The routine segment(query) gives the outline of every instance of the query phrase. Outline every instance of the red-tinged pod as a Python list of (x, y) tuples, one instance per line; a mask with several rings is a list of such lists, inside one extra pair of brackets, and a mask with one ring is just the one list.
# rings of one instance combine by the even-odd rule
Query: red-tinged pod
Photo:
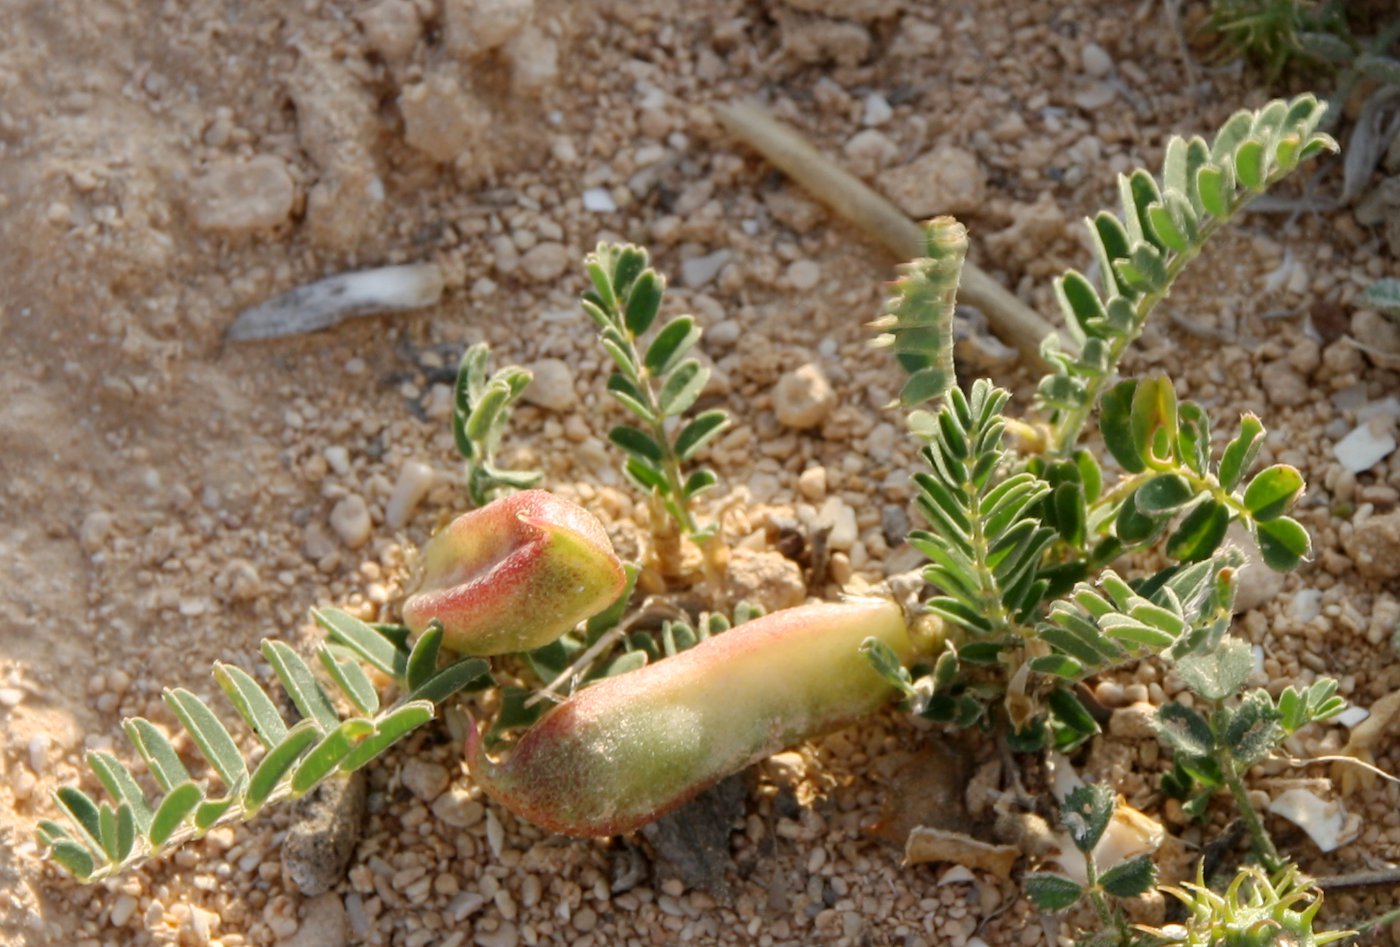
[(582, 507), (539, 489), (512, 494), (456, 519), (429, 541), (422, 553), (423, 567), (419, 586), (403, 605), (403, 622), (417, 634), (436, 618), (444, 627), (444, 646), (461, 654), (483, 656), (531, 650), (554, 641), (579, 622), (603, 610), (622, 593), (626, 582), (625, 572), (599, 520)]
[(784, 748), (850, 723), (880, 708), (894, 696), (894, 689), (872, 668), (859, 646), (869, 636), (885, 641), (903, 661), (911, 660), (913, 647), (901, 608), (881, 598), (802, 606), (777, 612), (706, 640), (688, 651), (586, 688), (551, 710), (523, 736), (504, 763), (490, 761), (474, 727), (466, 740), (470, 774), (489, 795), (525, 819), (551, 831), (574, 836), (604, 836), (631, 831), (681, 805), (722, 778)]

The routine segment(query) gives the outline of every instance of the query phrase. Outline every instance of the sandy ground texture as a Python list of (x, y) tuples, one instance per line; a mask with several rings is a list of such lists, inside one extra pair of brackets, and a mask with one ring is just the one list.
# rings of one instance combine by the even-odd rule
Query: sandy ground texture
[[(576, 304), (582, 255), (604, 237), (645, 242), (673, 281), (669, 310), (696, 313), (716, 372), (708, 396), (738, 419), (709, 455), (736, 505), (727, 525), (756, 591), (776, 605), (913, 562), (901, 546), (917, 452), (884, 406), (899, 378), (866, 336), (894, 262), (723, 134), (708, 105), (754, 95), (915, 215), (951, 211), (969, 224), (975, 259), (1044, 314), (1053, 312), (1048, 275), (1088, 261), (1076, 221), (1115, 200), (1114, 172), (1158, 162), (1169, 131), (1210, 131), (1235, 108), (1268, 98), (1254, 80), (1226, 70), (1191, 90), (1160, 3), (1026, 2), (551, 0), (300, 0), (286, 2), (10, 0), (0, 10), (0, 329), (7, 367), (0, 375), (0, 944), (783, 944), (1039, 944), (1056, 936), (1008, 881), (940, 866), (901, 867), (896, 816), (964, 802), (945, 775), (985, 762), (985, 751), (930, 758), (946, 742), (893, 713), (763, 763), (740, 793), (727, 870), (705, 890), (652, 863), (646, 841), (580, 842), (546, 836), (479, 798), (444, 727), (430, 726), (370, 772), (365, 829), (347, 876), (319, 897), (302, 897), (281, 864), (286, 810), (187, 846), (169, 862), (87, 889), (39, 861), (31, 832), (64, 782), (97, 788), (82, 754), (108, 747), (130, 761), (119, 721), (137, 713), (169, 725), (160, 688), (180, 684), (213, 699), (212, 660), (257, 668), (262, 637), (314, 645), (309, 607), (335, 603), (366, 617), (393, 614), (408, 550), (465, 503), (448, 431), (446, 378), (464, 344), (486, 338), (500, 357), (535, 366), (542, 380), (517, 415), (506, 454), (597, 510), (623, 551), (636, 552), (643, 509), (619, 478), (604, 435), (621, 416), (605, 395), (606, 362)], [(1278, 685), (1328, 672), (1364, 708), (1400, 687), (1394, 634), (1400, 609), (1400, 452), (1348, 473), (1333, 446), (1360, 423), (1393, 435), (1399, 376), (1346, 338), (1360, 330), (1378, 348), (1394, 343), (1357, 300), (1368, 282), (1400, 267), (1380, 235), (1344, 213), (1252, 216), (1213, 244), (1127, 362), (1129, 372), (1170, 371), (1223, 430), (1251, 409), (1272, 428), (1262, 459), (1295, 463), (1309, 479), (1301, 516), (1317, 544), (1315, 561), (1286, 579), (1251, 573), (1237, 631), (1264, 648), (1263, 676)], [(320, 334), (260, 343), (223, 343), (236, 312), (309, 280), (360, 266), (435, 260), (448, 282), (442, 303), (420, 313), (357, 320)], [(1156, 790), (1160, 759), (1140, 702), (1169, 699), (1181, 683), (1147, 665), (1098, 685), (1110, 730), (1079, 762), (1165, 821), (1180, 865), (1229, 818), (1225, 804), (1206, 827), (1185, 824)], [(1283, 821), (1273, 823), (1285, 848), (1315, 875), (1388, 867), (1400, 859), (1400, 794), (1370, 782), (1341, 799), (1360, 835), (1328, 856)], [(804, 537), (829, 526), (829, 560), (808, 586), (770, 541), (785, 521)], [(1394, 905), (1394, 886), (1333, 892), (1326, 917), (1338, 924)], [(1260, 791), (1276, 794), (1301, 773), (1331, 795), (1325, 767), (1255, 774)], [(986, 367), (1027, 406), (1032, 374), (992, 357)], [(1338, 749), (1349, 733), (1335, 724), (1302, 737), (1298, 754)], [(1371, 748), (1379, 766), (1400, 773), (1393, 728)]]

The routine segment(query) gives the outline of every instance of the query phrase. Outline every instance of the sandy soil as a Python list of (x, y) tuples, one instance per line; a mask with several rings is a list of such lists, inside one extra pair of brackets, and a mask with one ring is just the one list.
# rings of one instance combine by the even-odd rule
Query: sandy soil
[[(263, 636), (314, 643), (308, 607), (335, 603), (364, 615), (388, 614), (401, 586), (404, 552), (467, 500), (456, 484), (442, 372), (466, 343), (487, 338), (504, 360), (562, 359), (577, 411), (519, 410), (509, 451), (599, 510), (622, 548), (635, 548), (640, 508), (617, 477), (603, 435), (618, 416), (604, 395), (605, 361), (576, 305), (579, 259), (601, 238), (642, 241), (674, 280), (669, 306), (697, 313), (719, 378), (711, 393), (740, 420), (710, 458), (742, 503), (733, 530), (758, 547), (774, 510), (812, 525), (828, 497), (855, 511), (856, 532), (811, 593), (851, 573), (879, 578), (892, 554), (881, 513), (905, 506), (916, 452), (882, 411), (898, 380), (865, 339), (893, 262), (722, 134), (706, 105), (756, 95), (876, 186), (897, 190), (900, 170), (936, 147), (953, 148), (935, 206), (968, 222), (977, 260), (1047, 315), (1054, 310), (1047, 275), (1087, 260), (1074, 222), (1114, 199), (1113, 172), (1156, 162), (1169, 131), (1205, 131), (1268, 92), (1227, 71), (1191, 91), (1158, 5), (1103, 2), (915, 4), (903, 0), (519, 3), (412, 0), (154, 4), (128, 0), (10, 0), (0, 17), (0, 324), (8, 366), (0, 376), (0, 699), (0, 941), (7, 944), (276, 943), (512, 944), (781, 943), (1042, 943), (1054, 933), (1006, 881), (940, 882), (941, 869), (900, 867), (899, 851), (867, 832), (887, 794), (914, 799), (929, 788), (898, 774), (929, 737), (893, 713), (762, 766), (736, 829), (727, 901), (660, 875), (614, 884), (623, 847), (552, 839), (479, 801), (441, 727), (393, 753), (372, 773), (369, 823), (347, 879), (326, 896), (303, 900), (279, 865), (283, 813), (189, 846), (169, 863), (87, 890), (39, 862), (31, 833), (58, 784), (95, 781), (80, 763), (84, 750), (124, 746), (122, 716), (167, 720), (159, 690), (180, 684), (212, 697), (213, 659), (253, 666)], [(1363, 707), (1398, 687), (1396, 532), (1365, 525), (1396, 509), (1400, 453), (1355, 476), (1340, 469), (1331, 449), (1364, 409), (1400, 386), (1344, 339), (1365, 284), (1398, 268), (1375, 235), (1342, 214), (1250, 217), (1191, 273), (1126, 367), (1171, 372), (1221, 426), (1254, 409), (1274, 431), (1263, 458), (1297, 463), (1311, 484), (1302, 515), (1316, 540), (1316, 562), (1262, 590), (1239, 630), (1265, 649), (1265, 674), (1278, 683), (1328, 672)], [(436, 260), (448, 276), (444, 301), (426, 312), (356, 321), (316, 335), (239, 346), (221, 341), (237, 311), (316, 277), (371, 264)], [(1365, 821), (1358, 840), (1327, 857), (1281, 822), (1280, 836), (1308, 872), (1331, 875), (1400, 859), (1400, 794), (1377, 784), (1344, 800)], [(1089, 754), (1134, 803), (1158, 811), (1156, 743), (1124, 731)], [(792, 431), (774, 418), (774, 382), (809, 362), (832, 382), (836, 403), (816, 428)], [(385, 504), (408, 462), (431, 464), (442, 476), (401, 529), (385, 522)], [(1145, 667), (1104, 689), (1118, 702), (1169, 697), (1180, 684)], [(1393, 904), (1392, 887), (1339, 892), (1328, 900), (1337, 924)], [(1346, 730), (1332, 726), (1301, 741), (1300, 752), (1340, 747)], [(1006, 363), (994, 369), (1026, 405), (1031, 375)], [(330, 515), (361, 500), (372, 521), (366, 533)], [(1389, 739), (1375, 748), (1379, 765), (1400, 772), (1400, 754)], [(584, 190), (601, 189), (616, 210), (586, 210)], [(1209, 836), (1166, 815), (1187, 846)]]

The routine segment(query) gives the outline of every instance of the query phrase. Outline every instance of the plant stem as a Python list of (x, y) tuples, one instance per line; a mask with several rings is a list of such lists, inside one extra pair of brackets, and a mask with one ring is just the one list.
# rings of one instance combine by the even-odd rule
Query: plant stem
[(1280, 856), (1257, 811), (1249, 799), (1242, 778), (1228, 749), (1222, 746), (1217, 750), (1216, 759), (1225, 782), (1235, 800), (1238, 809), (1251, 835), (1255, 852), (1267, 871), (1272, 873), (1281, 869), (1286, 864)]
[(1100, 919), (1105, 926), (1111, 925), (1117, 928), (1121, 927), (1107, 903), (1103, 891), (1098, 885), (1098, 875), (1097, 866), (1092, 852), (1085, 852), (1086, 889)]

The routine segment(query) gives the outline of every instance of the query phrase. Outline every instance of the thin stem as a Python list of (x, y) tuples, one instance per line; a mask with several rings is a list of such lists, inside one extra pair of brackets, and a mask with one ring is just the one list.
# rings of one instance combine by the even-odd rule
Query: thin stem
[(1085, 852), (1086, 889), (1102, 924), (1120, 927), (1112, 911), (1109, 907), (1102, 890), (1098, 884), (1098, 875), (1097, 866), (1092, 852)]
[(1242, 779), (1228, 748), (1221, 746), (1216, 750), (1216, 760), (1226, 784), (1235, 800), (1238, 809), (1251, 835), (1255, 852), (1270, 873), (1281, 870), (1285, 863), (1280, 856), (1257, 811), (1250, 801)]

